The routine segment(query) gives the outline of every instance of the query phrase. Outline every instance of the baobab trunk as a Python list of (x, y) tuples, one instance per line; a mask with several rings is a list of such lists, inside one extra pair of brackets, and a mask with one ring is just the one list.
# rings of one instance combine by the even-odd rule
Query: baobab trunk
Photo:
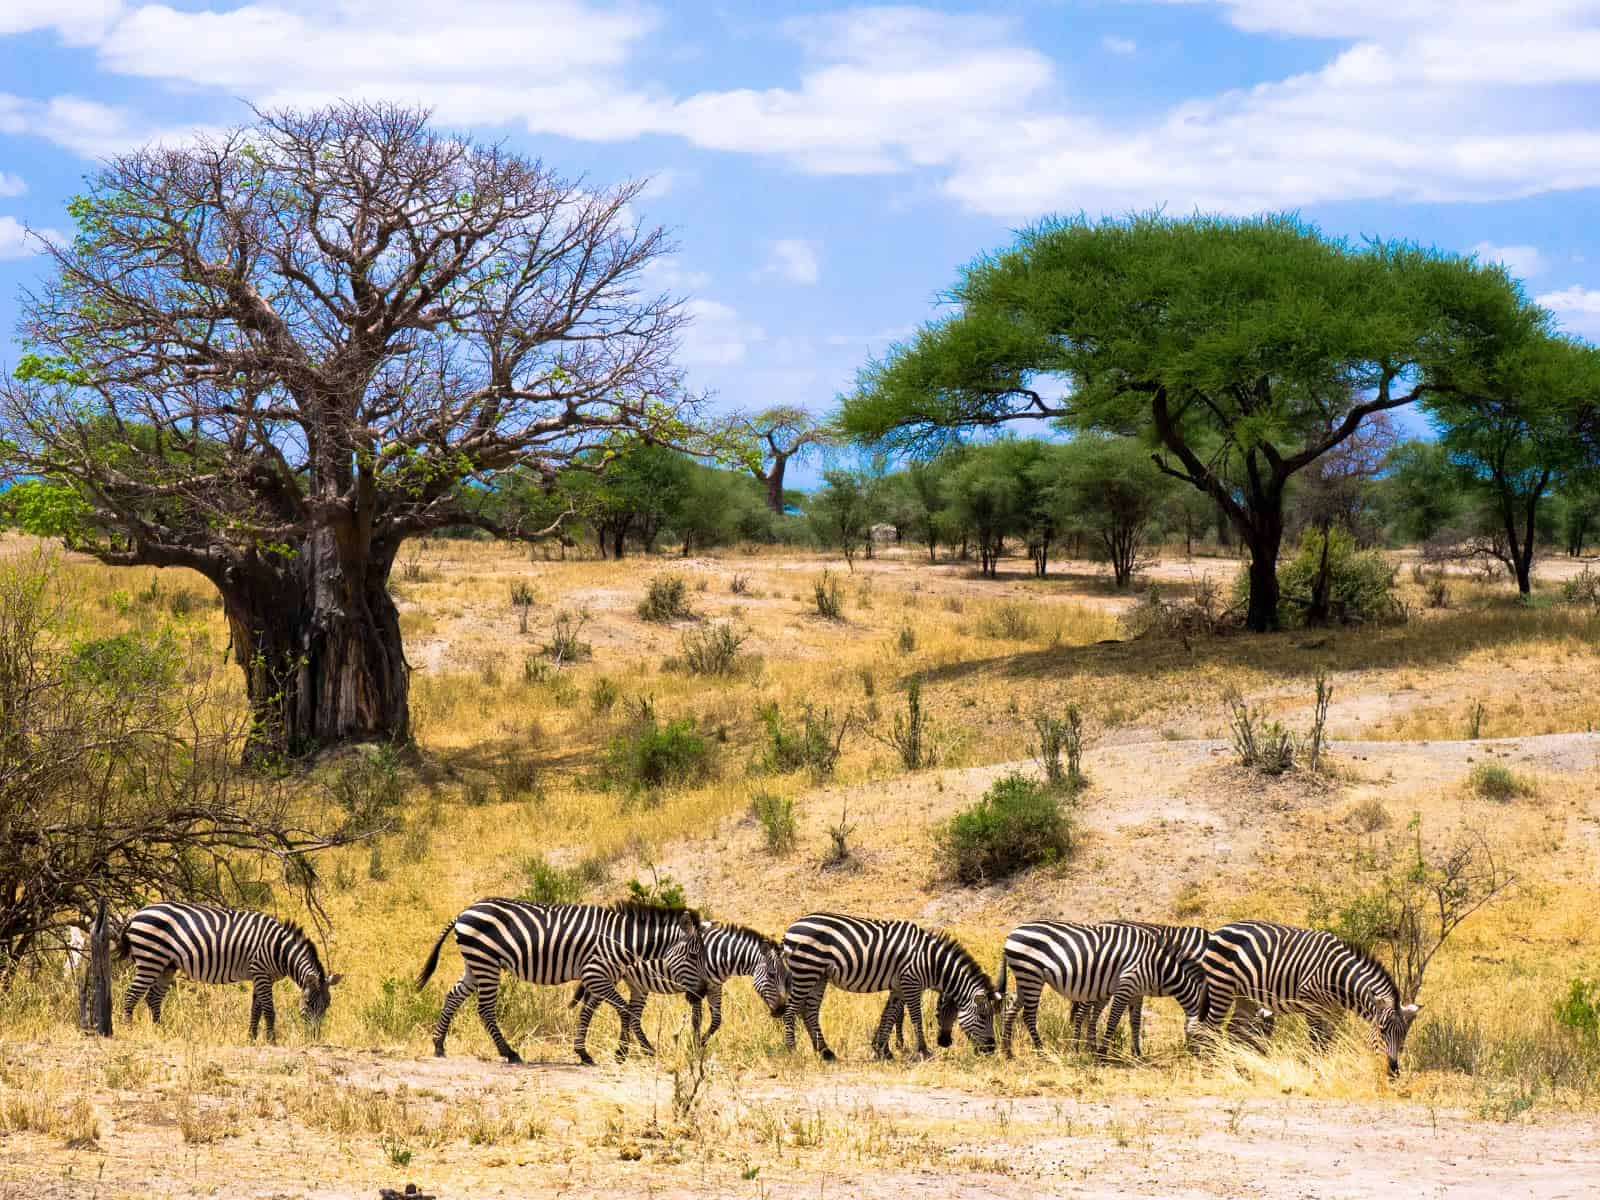
[(353, 740), (405, 741), (409, 736), (408, 677), (397, 610), (386, 586), (393, 553), (370, 549), (364, 563), (340, 552), (340, 539), (330, 530), (312, 534), (299, 555), (281, 562), (256, 558), (228, 569), (220, 583), (235, 656), (246, 673), (246, 687), (254, 718), (248, 757), (258, 759), (278, 753), (301, 755), (324, 745)]
[(767, 505), (775, 515), (782, 517), (785, 513), (783, 493), (785, 470), (786, 463), (778, 460), (761, 480), (765, 484)]

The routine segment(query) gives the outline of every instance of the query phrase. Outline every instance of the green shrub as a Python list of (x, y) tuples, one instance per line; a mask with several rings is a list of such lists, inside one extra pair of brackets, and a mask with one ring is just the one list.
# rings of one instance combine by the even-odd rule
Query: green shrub
[(702, 781), (710, 776), (711, 749), (706, 739), (697, 732), (692, 717), (660, 724), (653, 715), (632, 730), (614, 737), (609, 744), (606, 757), (606, 775), (611, 781), (623, 784), (632, 790), (650, 790)]
[(499, 801), (511, 802), (526, 798), (542, 802), (545, 796), (541, 770), (536, 761), (513, 753), (495, 767), (494, 775)]
[(1562, 586), (1562, 595), (1564, 602), (1572, 604), (1587, 604), (1593, 606), (1600, 606), (1600, 574), (1585, 565), (1577, 575), (1565, 581)]
[(1576, 978), (1570, 981), (1568, 992), (1556, 1006), (1555, 1019), (1560, 1026), (1571, 1031), (1580, 1039), (1592, 1045), (1600, 1046), (1600, 983)]
[(838, 577), (831, 571), (824, 570), (814, 582), (814, 598), (816, 609), (819, 615), (830, 620), (842, 620), (844, 608), (843, 589)]
[(717, 677), (732, 676), (741, 666), (740, 648), (749, 635), (738, 630), (730, 622), (719, 622), (706, 628), (691, 630), (683, 635), (680, 644), (681, 655), (678, 660), (686, 671), (692, 674)]
[(369, 753), (357, 752), (337, 770), (328, 786), (335, 804), (345, 812), (350, 830), (361, 834), (395, 828), (398, 824), (396, 813), (404, 800), (404, 782), (401, 775), (399, 755), (393, 747), (384, 745)]
[(963, 884), (974, 885), (1001, 879), (1027, 867), (1063, 861), (1072, 851), (1072, 818), (1063, 804), (1063, 793), (1020, 774), (1011, 774), (995, 782), (978, 803), (960, 812), (936, 832), (936, 854), (946, 872)]
[(637, 879), (630, 880), (626, 886), (625, 898), (627, 902), (675, 911), (687, 908), (685, 895), (682, 885), (668, 875), (662, 875), (653, 878), (648, 885)]
[(131, 633), (83, 642), (73, 647), (68, 673), (80, 683), (121, 693), (169, 689), (176, 681), (179, 668), (179, 657), (176, 644), (170, 632), (165, 631), (155, 637)]
[(897, 639), (897, 647), (900, 654), (908, 655), (914, 652), (916, 647), (916, 634), (914, 628), (908, 624), (901, 626)]
[(759, 715), (766, 729), (767, 743), (761, 762), (763, 769), (776, 773), (805, 769), (818, 782), (833, 775), (851, 721), (849, 712), (840, 720), (828, 707), (803, 706), (800, 728), (785, 725), (776, 701), (761, 706)]
[(1042, 711), (1033, 718), (1037, 739), (1033, 747), (1033, 754), (1045, 772), (1047, 784), (1078, 790), (1087, 781), (1081, 770), (1083, 743), (1081, 715), (1076, 705), (1068, 703), (1063, 717), (1058, 718)]
[(556, 664), (575, 662), (589, 658), (593, 654), (591, 645), (581, 640), (581, 631), (591, 618), (588, 609), (584, 608), (575, 613), (568, 610), (559, 610), (554, 619), (549, 643), (545, 647), (545, 654)]
[(605, 675), (595, 679), (590, 686), (589, 697), (591, 711), (598, 716), (610, 713), (620, 698), (621, 690), (616, 681)]
[(1229, 727), (1236, 757), (1240, 765), (1268, 775), (1280, 775), (1293, 766), (1295, 743), (1294, 735), (1277, 722), (1269, 722), (1259, 710), (1252, 709), (1238, 692), (1231, 687), (1224, 690), (1223, 699), (1229, 711)]
[[(1329, 617), (1345, 624), (1395, 619), (1401, 612), (1393, 593), (1397, 568), (1380, 549), (1360, 550), (1349, 533), (1336, 526), (1328, 531)], [(1306, 532), (1293, 557), (1279, 564), (1278, 577), (1280, 589), (1279, 622), (1286, 626), (1304, 625), (1323, 554), (1323, 534), (1318, 529)], [(1245, 608), (1249, 598), (1249, 569), (1243, 569), (1235, 582), (1234, 607)]]
[(666, 573), (654, 577), (648, 584), (646, 594), (637, 607), (638, 614), (643, 620), (663, 623), (690, 618), (694, 615), (688, 599), (688, 588), (685, 579), (677, 574)]
[(1021, 605), (1013, 603), (1002, 603), (980, 621), (979, 630), (983, 636), (999, 640), (1025, 641), (1034, 638), (1038, 632), (1038, 624), (1031, 610)]
[(752, 797), (751, 809), (762, 829), (767, 850), (774, 855), (784, 855), (793, 850), (796, 838), (797, 825), (792, 798), (761, 792)]
[(586, 892), (604, 881), (606, 871), (603, 863), (593, 858), (581, 860), (573, 869), (562, 868), (552, 865), (542, 855), (527, 859), (523, 866), (526, 884), (520, 896), (523, 900), (536, 903), (571, 903), (582, 899)]
[(1473, 770), (1469, 779), (1472, 790), (1480, 797), (1501, 802), (1508, 802), (1520, 796), (1533, 794), (1534, 788), (1530, 783), (1507, 768), (1498, 764), (1479, 764)]
[(381, 1036), (397, 1039), (406, 1038), (418, 1028), (427, 1028), (437, 1015), (438, 1001), (414, 990), (411, 981), (387, 976), (381, 982), (379, 996), (362, 1008), (361, 1019), (367, 1029)]

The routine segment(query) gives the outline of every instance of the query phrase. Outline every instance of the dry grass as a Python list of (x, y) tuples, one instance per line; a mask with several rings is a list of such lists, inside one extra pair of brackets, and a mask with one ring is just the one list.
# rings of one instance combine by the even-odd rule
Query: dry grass
[[(504, 1164), (585, 1164), (599, 1174), (643, 1161), (662, 1179), (695, 1167), (736, 1183), (745, 1170), (816, 1172), (847, 1163), (1003, 1178), (1031, 1138), (1090, 1138), (1137, 1150), (1171, 1134), (1136, 1104), (1311, 1097), (1389, 1106), (1397, 1096), (1493, 1120), (1597, 1107), (1600, 1085), (1558, 1061), (1568, 1042), (1551, 1015), (1569, 980), (1599, 969), (1588, 915), (1600, 900), (1592, 869), (1600, 771), (1507, 758), (1536, 788), (1507, 805), (1478, 800), (1467, 776), (1490, 748), (1443, 760), (1409, 746), (1334, 754), (1330, 779), (1260, 782), (1227, 773), (1202, 740), (1226, 733), (1219, 695), (1229, 685), (1293, 729), (1307, 722), (1315, 671), (1327, 669), (1336, 691), (1328, 729), (1335, 740), (1415, 742), (1462, 738), (1469, 703), (1484, 704), (1484, 738), (1586, 730), (1600, 715), (1600, 622), (1578, 608), (1515, 606), (1504, 589), (1451, 579), (1452, 608), (1421, 612), (1408, 626), (1171, 644), (1116, 641), (1120, 598), (1078, 563), (1042, 581), (1014, 572), (985, 582), (955, 564), (928, 569), (915, 553), (857, 563), (843, 623), (817, 619), (810, 583), (827, 563), (814, 556), (740, 552), (679, 563), (702, 621), (736, 623), (761, 669), (715, 678), (662, 669), (683, 631), (642, 621), (635, 610), (653, 569), (586, 561), (543, 562), (489, 543), (423, 544), (415, 573), (399, 583), (422, 767), (409, 774), (404, 830), (327, 857), (330, 968), (345, 973), (318, 1048), (307, 1048), (286, 984), (279, 994), (281, 1051), (243, 1049), (249, 997), (243, 989), (177, 985), (157, 1030), (142, 1010), (108, 1047), (85, 1046), (71, 1030), (71, 990), (52, 973), (19, 977), (0, 997), (0, 1037), (91, 1066), (73, 1074), (0, 1059), (0, 1130), (85, 1146), (105, 1137), (98, 1113), (125, 1099), (118, 1124), (178, 1140), (218, 1164), (285, 1129), (317, 1146), (348, 1146), (363, 1181), (415, 1161), (442, 1171), (472, 1147), (500, 1148)], [(696, 1064), (685, 1045), (683, 1004), (653, 1000), (645, 1020), (663, 1058), (585, 1075), (569, 1072), (571, 1017), (564, 991), (507, 984), (501, 1022), (527, 1059), (560, 1065), (503, 1073), (469, 1006), (456, 1021), (445, 1062), (431, 1061), (427, 1026), (459, 968), (453, 948), (420, 998), (406, 984), (444, 920), (478, 895), (521, 893), (531, 859), (605, 875), (589, 894), (610, 899), (633, 877), (669, 874), (714, 915), (777, 932), (799, 912), (826, 906), (907, 916), (949, 928), (991, 965), (1009, 925), (1038, 916), (1132, 915), (1216, 924), (1245, 914), (1303, 920), (1308, 884), (1349, 876), (1354, 858), (1419, 815), (1431, 837), (1467, 823), (1514, 849), (1525, 884), (1510, 901), (1472, 919), (1431, 969), (1424, 997), (1433, 1064), (1391, 1084), (1353, 1026), (1335, 1054), (1309, 1055), (1292, 1020), (1266, 1054), (1235, 1048), (1197, 1059), (1183, 1053), (1176, 1008), (1148, 1005), (1147, 1064), (1103, 1066), (1055, 1050), (1004, 1064), (958, 1047), (925, 1064), (864, 1064), (882, 998), (829, 995), (824, 1027), (849, 1065), (826, 1077), (804, 1041), (794, 1057), (745, 984), (733, 984), (701, 1089), (681, 1103)], [(1071, 866), (1030, 872), (1003, 889), (949, 890), (934, 879), (930, 831), (1030, 751), (1031, 712), (1081, 710), (1089, 742), (1082, 845)], [(832, 781), (761, 774), (761, 704), (847, 706), (865, 729), (885, 731), (915, 675), (933, 727), (948, 733), (936, 770), (905, 776), (892, 750), (862, 731), (847, 737)], [(690, 716), (716, 749), (711, 782), (637, 800), (596, 780), (605, 747), (648, 707), (663, 721)], [(197, 582), (73, 562), (62, 575), (96, 634), (167, 621), (220, 649), (227, 637), (214, 605), (160, 600)], [(592, 659), (537, 670), (545, 614), (587, 609)], [(794, 849), (773, 858), (749, 809), (759, 790), (794, 797)], [(831, 826), (848, 811), (857, 870), (819, 872)], [(525, 636), (504, 598), (516, 579), (533, 579), (540, 602)], [(1110, 1108), (1054, 1119), (1032, 1105), (1062, 1097)], [(1065, 1046), (1064, 1004), (1046, 1002), (1046, 1039)], [(981, 1118), (940, 1099), (945, 1090), (982, 1100)], [(602, 1049), (617, 1027), (602, 1014), (591, 1037)]]

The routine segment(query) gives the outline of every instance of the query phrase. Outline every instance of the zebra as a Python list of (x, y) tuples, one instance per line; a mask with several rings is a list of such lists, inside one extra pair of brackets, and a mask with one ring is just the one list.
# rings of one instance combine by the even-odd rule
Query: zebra
[[(730, 976), (749, 975), (756, 993), (767, 1006), (774, 1020), (783, 1017), (788, 1007), (792, 984), (787, 955), (779, 943), (756, 931), (743, 926), (709, 923), (704, 932), (707, 981), (704, 995), (711, 1012), (711, 1024), (701, 1036), (702, 1008), (699, 998), (690, 998), (693, 1034), (697, 1042), (707, 1041), (721, 1028), (722, 985)], [(626, 1057), (634, 1026), (638, 1025), (649, 994), (677, 994), (685, 990), (661, 961), (646, 961), (640, 971), (623, 976), (629, 987), (630, 1020), (624, 1022), (618, 1057)], [(579, 1004), (586, 994), (580, 982), (571, 1003)]]
[(475, 991), (480, 1019), (502, 1057), (511, 1065), (522, 1061), (502, 1034), (495, 1015), (501, 972), (506, 971), (527, 982), (548, 985), (579, 981), (584, 995), (573, 1046), (581, 1063), (594, 1064), (585, 1044), (589, 1024), (599, 1003), (610, 1003), (647, 1053), (654, 1049), (618, 991), (617, 981), (660, 964), (692, 1002), (704, 994), (706, 986), (705, 950), (699, 913), (688, 909), (672, 910), (632, 903), (603, 906), (580, 904), (544, 904), (488, 897), (473, 904), (445, 924), (415, 983), (420, 991), (435, 972), (443, 942), (453, 931), (464, 962), (463, 975), (448, 993), (433, 1031), (434, 1055), (443, 1057), (445, 1038), (459, 1005)]
[(893, 1058), (887, 1042), (903, 1008), (909, 1011), (919, 1057), (928, 1056), (921, 1011), (923, 991), (931, 989), (940, 994), (937, 1009), (937, 1045), (948, 1048), (957, 1021), (978, 1052), (991, 1053), (995, 1048), (994, 1017), (998, 994), (986, 973), (967, 950), (946, 934), (929, 932), (908, 921), (861, 918), (831, 913), (813, 913), (792, 923), (782, 941), (790, 959), (794, 991), (784, 1016), (786, 1048), (794, 1050), (796, 1018), (803, 1020), (814, 1049), (825, 1062), (837, 1057), (825, 1042), (820, 1025), (820, 1007), (829, 982), (852, 993), (892, 992), (873, 1039), (873, 1053), (880, 1059)]
[(343, 976), (326, 974), (313, 941), (298, 925), (260, 912), (177, 902), (159, 902), (140, 909), (126, 921), (117, 939), (117, 958), (132, 958), (136, 969), (123, 1004), (124, 1021), (131, 1021), (139, 1001), (144, 998), (154, 1023), (159, 1023), (162, 1003), (178, 971), (201, 983), (230, 983), (249, 980), (253, 983), (249, 1035), (253, 1043), (264, 1017), (267, 1042), (275, 1042), (274, 983), (287, 976), (302, 989), (301, 1015), (313, 1031), (319, 1026), (330, 1004), (330, 990)]
[(1405, 1039), (1421, 1006), (1403, 1002), (1397, 985), (1388, 970), (1369, 955), (1328, 932), (1261, 921), (1244, 921), (1223, 926), (1212, 933), (1202, 962), (1210, 991), (1205, 1026), (1217, 1032), (1229, 1024), (1230, 1007), (1236, 998), (1244, 998), (1273, 1010), (1302, 1013), (1307, 1018), (1312, 1044), (1319, 1049), (1329, 1044), (1339, 1008), (1352, 1010), (1372, 1025), (1374, 1048), (1385, 1055), (1390, 1075), (1397, 1074)]
[(1009, 934), (1003, 947), (998, 986), (1003, 997), (1010, 972), (1016, 974), (1017, 1000), (1005, 1006), (1002, 1036), (1003, 1051), (1010, 1057), (1015, 1020), (1019, 1012), (1036, 1049), (1043, 1048), (1037, 1025), (1039, 1002), (1046, 983), (1074, 1004), (1075, 1017), (1088, 1020), (1087, 1039), (1093, 1043), (1099, 1005), (1109, 1001), (1111, 1009), (1096, 1052), (1103, 1057), (1125, 1007), (1128, 1011), (1133, 1056), (1141, 1057), (1141, 1009), (1133, 1006), (1136, 999), (1148, 995), (1174, 997), (1183, 1008), (1191, 1026), (1207, 1013), (1206, 977), (1197, 962), (1183, 957), (1152, 932), (1129, 924), (1086, 925), (1044, 921), (1020, 925)]

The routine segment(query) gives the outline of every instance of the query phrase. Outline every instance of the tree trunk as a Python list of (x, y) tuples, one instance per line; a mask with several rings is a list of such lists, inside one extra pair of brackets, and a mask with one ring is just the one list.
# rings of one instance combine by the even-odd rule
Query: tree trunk
[(1266, 632), (1278, 628), (1279, 587), (1276, 570), (1283, 532), (1281, 512), (1272, 516), (1257, 513), (1254, 528), (1238, 530), (1252, 555), (1249, 567), (1250, 592), (1245, 627), (1254, 632)]
[(1322, 625), (1328, 623), (1331, 607), (1331, 581), (1329, 569), (1330, 537), (1330, 523), (1324, 521), (1321, 526), (1322, 543), (1318, 569), (1313, 581), (1309, 607), (1306, 613), (1307, 625)]
[(765, 484), (767, 507), (781, 518), (785, 513), (783, 491), (786, 463), (786, 458), (778, 458), (765, 476), (758, 473), (757, 477)]
[(625, 548), (626, 526), (618, 526), (613, 533), (613, 557), (619, 561), (624, 558)]
[(363, 570), (343, 567), (334, 531), (314, 533), (296, 558), (280, 565), (257, 560), (230, 568), (219, 582), (235, 654), (246, 675), (246, 691), (255, 718), (247, 757), (256, 761), (279, 754), (297, 756), (336, 742), (355, 740), (405, 741), (409, 736), (408, 679), (397, 612), (386, 586), (394, 550), (367, 549)]
[(1216, 512), (1216, 520), (1217, 538), (1219, 549), (1226, 551), (1231, 551), (1233, 547), (1233, 527), (1227, 510), (1219, 503)]

